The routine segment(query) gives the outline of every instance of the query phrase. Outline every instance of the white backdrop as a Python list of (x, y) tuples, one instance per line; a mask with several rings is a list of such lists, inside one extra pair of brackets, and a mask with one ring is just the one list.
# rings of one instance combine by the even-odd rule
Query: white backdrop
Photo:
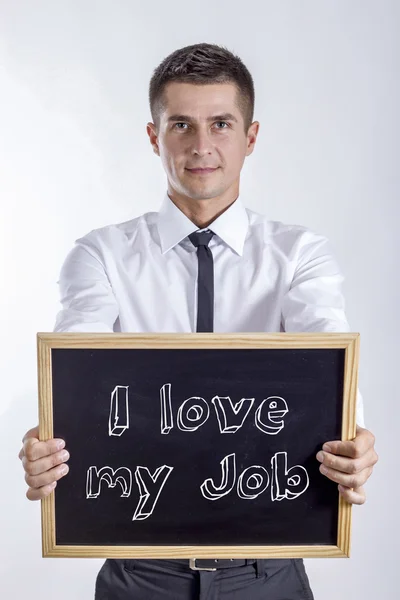
[(317, 600), (336, 600), (341, 595), (361, 600), (397, 599), (399, 519), (397, 505), (399, 493), (397, 447), (400, 396), (396, 385), (399, 330), (398, 236), (399, 158), (400, 3), (395, 0), (343, 0), (230, 2), (210, 0), (189, 4), (176, 0), (145, 3), (126, 0), (55, 2), (51, 0), (2, 0), (0, 4), (0, 172), (1, 348), (0, 453), (0, 596), (9, 599), (26, 597), (36, 600), (56, 594), (57, 600), (85, 600), (93, 597), (94, 579), (103, 561), (91, 559), (41, 559), (40, 504), (26, 500), (26, 486), (18, 454), (24, 432), (37, 423), (36, 331), (51, 331), (59, 308), (57, 282), (60, 266), (76, 238), (92, 229), (158, 209), (166, 183), (160, 160), (152, 151), (145, 129), (150, 117), (147, 92), (152, 70), (175, 48), (204, 41), (222, 44), (241, 56), (254, 76), (256, 91), (255, 117), (261, 124), (255, 151), (245, 162), (241, 186), (249, 207), (276, 220), (305, 225), (329, 237), (346, 278), (344, 289), (351, 328), (361, 334), (360, 388), (364, 396), (366, 424), (375, 433), (380, 460), (367, 487), (368, 503), (354, 509), (352, 559), (317, 559), (305, 561)]

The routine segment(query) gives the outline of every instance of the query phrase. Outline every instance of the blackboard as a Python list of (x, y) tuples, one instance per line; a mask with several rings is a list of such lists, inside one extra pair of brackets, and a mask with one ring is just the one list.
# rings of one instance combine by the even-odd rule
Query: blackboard
[(83, 334), (37, 334), (41, 344), (46, 346), (48, 356), (38, 373), (48, 382), (51, 393), (40, 397), (43, 430), (51, 428), (51, 437), (63, 438), (70, 454), (68, 475), (58, 482), (49, 507), (52, 516), (43, 513), (43, 525), (48, 524), (46, 555), (84, 556), (111, 556), (113, 549), (120, 556), (199, 557), (202, 550), (210, 556), (235, 557), (241, 548), (250, 557), (290, 555), (348, 555), (350, 506), (340, 501), (337, 486), (321, 474), (315, 455), (326, 440), (343, 439), (343, 427), (354, 428), (357, 334), (277, 334), (261, 335), (173, 334), (169, 335)]

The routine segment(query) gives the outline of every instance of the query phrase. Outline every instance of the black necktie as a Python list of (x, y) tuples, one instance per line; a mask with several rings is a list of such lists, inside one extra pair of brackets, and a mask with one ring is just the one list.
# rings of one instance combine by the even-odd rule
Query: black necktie
[(214, 308), (214, 279), (213, 258), (212, 253), (208, 246), (211, 239), (214, 234), (211, 230), (200, 232), (195, 232), (188, 236), (190, 240), (197, 249), (198, 265), (198, 298), (197, 321), (197, 332), (213, 332)]

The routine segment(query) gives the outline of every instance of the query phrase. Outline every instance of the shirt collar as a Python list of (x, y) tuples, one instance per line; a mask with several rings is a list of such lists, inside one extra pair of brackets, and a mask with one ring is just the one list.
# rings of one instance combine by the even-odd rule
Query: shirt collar
[[(162, 204), (158, 213), (158, 219), (157, 223), (162, 252), (164, 254), (171, 249), (189, 235), (199, 229), (172, 201), (166, 191)], [(240, 196), (238, 196), (228, 209), (213, 221), (208, 227), (236, 252), (237, 254), (242, 255), (249, 224), (248, 214)]]

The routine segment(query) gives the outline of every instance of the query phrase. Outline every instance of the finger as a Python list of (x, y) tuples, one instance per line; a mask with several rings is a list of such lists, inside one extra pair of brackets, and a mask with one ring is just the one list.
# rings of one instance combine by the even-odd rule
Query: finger
[(63, 463), (67, 461), (70, 457), (70, 456), (67, 450), (64, 449), (52, 455), (39, 459), (35, 461), (29, 461), (25, 455), (22, 459), (23, 467), (27, 474), (32, 475), (38, 475), (48, 471), (54, 467)]
[(65, 441), (60, 439), (55, 438), (47, 441), (40, 441), (36, 438), (26, 438), (23, 448), (24, 455), (29, 461), (33, 461), (50, 455), (62, 449), (65, 445)]
[(28, 488), (26, 495), (27, 498), (32, 501), (39, 500), (49, 495), (55, 488), (57, 484), (57, 482), (53, 482), (52, 484), (48, 485), (42, 487), (37, 489), (33, 488)]
[(37, 489), (43, 486), (49, 485), (65, 476), (68, 472), (69, 468), (67, 464), (63, 464), (56, 467), (38, 475), (31, 475), (25, 472), (25, 480), (29, 487)]
[(373, 448), (375, 442), (375, 438), (371, 432), (365, 429), (358, 427), (356, 436), (353, 440), (345, 441), (331, 441), (324, 444), (322, 450), (338, 455), (345, 456), (352, 458), (359, 458), (371, 448)]
[(24, 444), (27, 439), (30, 438), (38, 439), (39, 437), (39, 426), (36, 426), (25, 433), (22, 439), (23, 446), (20, 451), (18, 456), (21, 461), (24, 455)]
[(331, 480), (345, 487), (352, 488), (358, 488), (364, 485), (370, 476), (372, 472), (371, 466), (363, 470), (359, 473), (353, 474), (348, 474), (337, 471), (326, 466), (322, 464), (319, 469), (321, 473)]
[(360, 458), (348, 458), (321, 451), (316, 454), (317, 460), (326, 466), (335, 470), (350, 474), (355, 474), (360, 472), (366, 468), (375, 465), (378, 459), (377, 455), (374, 449), (370, 449), (367, 453)]
[(352, 489), (347, 488), (340, 485), (338, 487), (341, 496), (348, 502), (352, 504), (361, 505), (366, 502), (366, 495), (363, 487)]
[(22, 440), (23, 445), (25, 441), (28, 438), (39, 438), (39, 427), (38, 425), (33, 428), (27, 431), (23, 437)]

